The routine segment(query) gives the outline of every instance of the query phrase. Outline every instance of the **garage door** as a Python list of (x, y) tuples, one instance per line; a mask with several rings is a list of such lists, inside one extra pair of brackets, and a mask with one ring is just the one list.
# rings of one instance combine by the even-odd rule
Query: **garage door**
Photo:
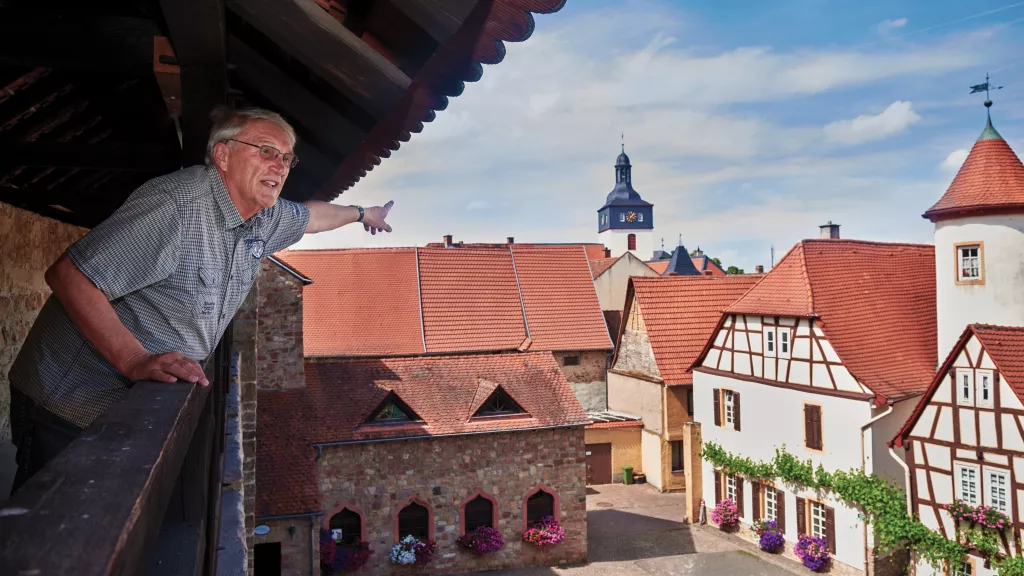
[(602, 444), (588, 444), (585, 446), (586, 450), (586, 469), (587, 473), (586, 484), (591, 485), (608, 484), (612, 483), (612, 472), (611, 443), (604, 443)]

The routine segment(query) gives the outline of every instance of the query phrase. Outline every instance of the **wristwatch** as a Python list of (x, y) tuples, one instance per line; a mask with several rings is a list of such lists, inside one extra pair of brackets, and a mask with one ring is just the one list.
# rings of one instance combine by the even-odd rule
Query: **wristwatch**
[(363, 207), (359, 206), (353, 206), (358, 209), (359, 215), (356, 221), (356, 222), (360, 222), (363, 220), (364, 216), (364, 211)]

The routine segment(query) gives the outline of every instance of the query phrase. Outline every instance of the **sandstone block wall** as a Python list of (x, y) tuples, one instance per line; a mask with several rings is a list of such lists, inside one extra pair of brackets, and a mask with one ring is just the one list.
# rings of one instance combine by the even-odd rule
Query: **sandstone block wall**
[(269, 260), (264, 259), (261, 265), (261, 272), (258, 277), (258, 307), (259, 311), (257, 329), (257, 366), (259, 377), (258, 388), (263, 389), (284, 389), (304, 387), (303, 318), (302, 281)]
[[(601, 411), (607, 409), (607, 365), (610, 352), (606, 351), (581, 351), (567, 352), (552, 352), (555, 358), (585, 411)], [(574, 366), (565, 366), (565, 356), (579, 356), (579, 364)]]

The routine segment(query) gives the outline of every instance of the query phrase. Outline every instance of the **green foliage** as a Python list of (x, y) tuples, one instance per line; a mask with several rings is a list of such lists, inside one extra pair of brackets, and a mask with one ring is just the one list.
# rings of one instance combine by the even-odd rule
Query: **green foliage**
[(721, 260), (719, 258), (715, 257), (716, 258), (711, 258), (711, 262), (712, 261), (717, 265), (720, 267), (722, 266)]
[(744, 274), (744, 270), (735, 266), (729, 266), (726, 270), (727, 275), (728, 274)]
[[(716, 467), (732, 473), (758, 479), (779, 478), (789, 483), (797, 484), (816, 490), (827, 491), (858, 508), (864, 521), (871, 524), (880, 550), (884, 552), (905, 546), (933, 567), (940, 568), (950, 562), (959, 562), (966, 554), (966, 547), (947, 539), (910, 517), (907, 510), (905, 493), (895, 484), (872, 474), (867, 474), (857, 469), (829, 472), (820, 464), (815, 467), (811, 459), (801, 460), (786, 450), (785, 446), (776, 449), (775, 457), (767, 462), (755, 462), (748, 458), (731, 454), (715, 443), (709, 442), (703, 446), (702, 458)], [(981, 550), (978, 544), (999, 550), (994, 536), (977, 530), (977, 535), (970, 535), (970, 541)], [(1024, 572), (1004, 572), (1000, 569), (1000, 576), (1024, 576)]]
[(1024, 557), (1017, 556), (1002, 559), (994, 560), (992, 564), (998, 571), (1001, 576), (1024, 576)]

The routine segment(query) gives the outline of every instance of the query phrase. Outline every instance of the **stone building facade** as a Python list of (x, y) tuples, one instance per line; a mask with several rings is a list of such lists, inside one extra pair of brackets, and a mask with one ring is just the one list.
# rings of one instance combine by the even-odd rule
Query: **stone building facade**
[(553, 353), (562, 371), (583, 408), (587, 411), (601, 411), (607, 409), (607, 382), (606, 377), (608, 364), (610, 357), (610, 352), (606, 350), (588, 350), (584, 351), (559, 351)]

